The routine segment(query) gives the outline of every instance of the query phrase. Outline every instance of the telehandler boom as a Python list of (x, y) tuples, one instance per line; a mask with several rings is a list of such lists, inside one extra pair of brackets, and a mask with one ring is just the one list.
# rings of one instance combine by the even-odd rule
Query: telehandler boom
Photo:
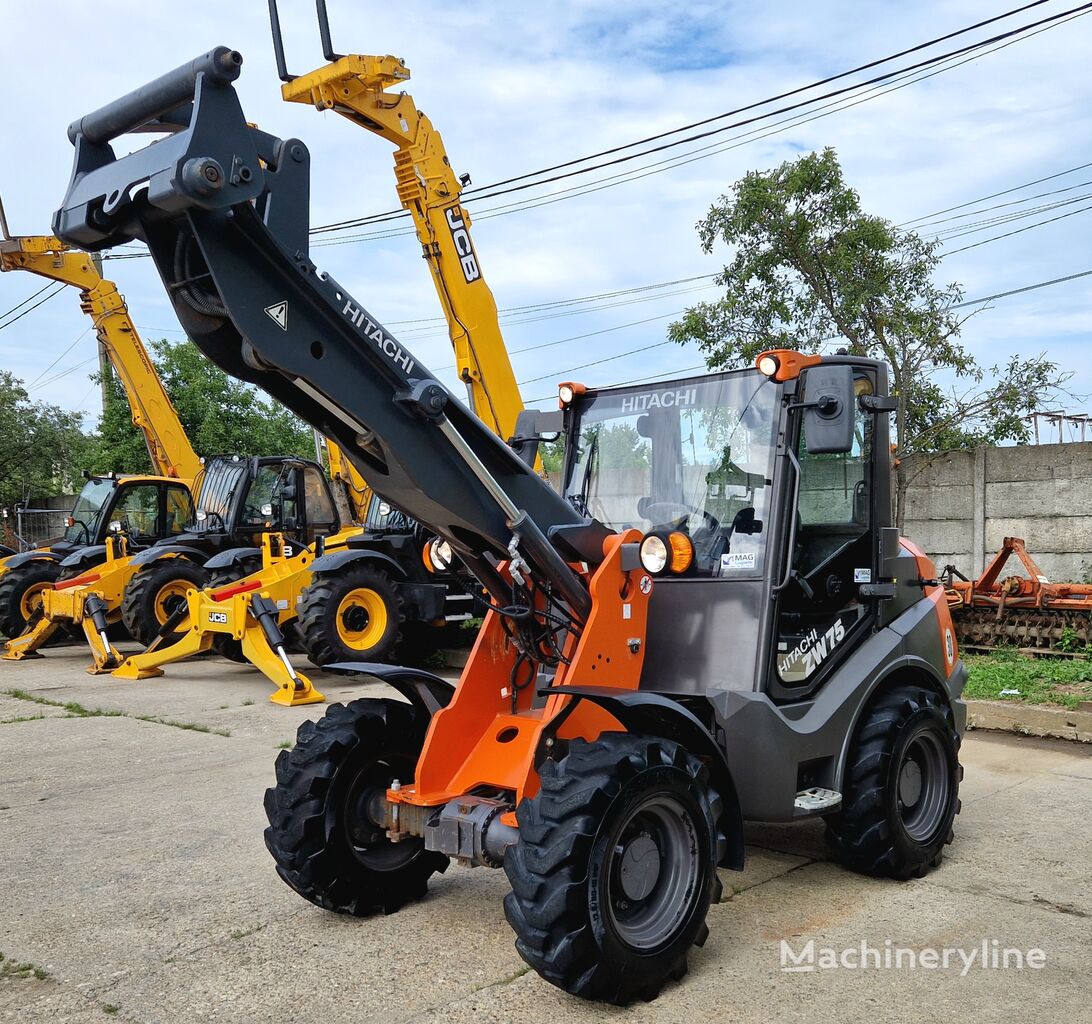
[(16, 638), (41, 614), (43, 595), (62, 574), (61, 562), (82, 547), (92, 548), (104, 556), (110, 523), (125, 517), (141, 524), (140, 536), (131, 538), (146, 544), (180, 530), (193, 508), (189, 490), (201, 464), (157, 375), (115, 283), (103, 278), (94, 260), (85, 252), (75, 251), (53, 236), (12, 236), (0, 202), (0, 271), (22, 270), (78, 289), (82, 310), (92, 319), (97, 339), (124, 388), (134, 424), (144, 437), (155, 476), (90, 477), (73, 509), (64, 536), (46, 546), (0, 560), (0, 632)]
[[(380, 495), (438, 533), (475, 573), (493, 602), (457, 688), (422, 671), (356, 663), (402, 692), (405, 701), (361, 699), (301, 726), (298, 745), (278, 756), (276, 785), (266, 794), (266, 842), (284, 882), (318, 906), (359, 916), (414, 900), (449, 860), (504, 868), (513, 888), (504, 903), (519, 953), (544, 979), (578, 996), (620, 1003), (655, 996), (666, 982), (684, 976), (690, 946), (705, 942), (707, 911), (721, 890), (716, 867), (742, 867), (744, 818), (786, 821), (824, 815), (836, 853), (852, 869), (902, 878), (938, 865), (958, 808), (964, 679), (943, 589), (929, 560), (891, 527), (887, 367), (865, 358), (768, 351), (753, 369), (615, 389), (560, 385), (561, 412), (540, 416), (538, 432), (563, 430), (566, 443), (564, 494), (556, 493), (335, 280), (320, 272), (307, 256), (308, 153), (302, 142), (250, 129), (233, 88), (242, 57), (222, 46), (70, 125), (75, 171), (54, 225), (59, 237), (94, 250), (145, 239), (182, 323), (199, 348), (230, 373), (256, 383), (337, 442)], [(168, 133), (151, 147), (117, 158), (110, 140), (138, 128)], [(265, 311), (284, 304), (284, 327)]]

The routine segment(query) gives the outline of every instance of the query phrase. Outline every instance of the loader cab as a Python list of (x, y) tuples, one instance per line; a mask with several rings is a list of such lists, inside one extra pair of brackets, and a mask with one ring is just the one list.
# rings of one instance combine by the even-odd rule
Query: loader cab
[(876, 510), (888, 503), (887, 420), (862, 407), (861, 397), (886, 393), (882, 369), (872, 361), (833, 357), (787, 374), (747, 369), (657, 384), (574, 393), (566, 409), (565, 496), (582, 512), (614, 529), (635, 528), (644, 534), (651, 550), (663, 552), (663, 568), (655, 573), (641, 688), (685, 696), (726, 689), (767, 691), (774, 700), (795, 701), (813, 692), (871, 621), (874, 604), (860, 600), (859, 586), (877, 579), (875, 531), (890, 520)]
[(70, 551), (103, 543), (107, 534), (113, 529), (123, 529), (134, 547), (142, 547), (181, 533), (185, 525), (193, 517), (193, 504), (189, 487), (181, 481), (156, 477), (121, 477), (112, 476), (89, 476), (65, 522), (65, 531), (60, 541), (52, 546), (55, 551), (61, 549)]
[(310, 545), (320, 536), (335, 531), (339, 521), (332, 493), (324, 475), (316, 463), (301, 459), (277, 457), (246, 458), (238, 456), (217, 456), (207, 461), (201, 478), (194, 516), (188, 527), (189, 534), (207, 541), (223, 535), (237, 542), (240, 536), (258, 544), (263, 533), (276, 531), (301, 544)]

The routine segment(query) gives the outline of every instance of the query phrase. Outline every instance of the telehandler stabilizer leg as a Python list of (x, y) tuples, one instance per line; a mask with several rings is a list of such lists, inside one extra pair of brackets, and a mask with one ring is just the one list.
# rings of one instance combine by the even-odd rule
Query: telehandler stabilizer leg
[[(115, 677), (136, 680), (158, 677), (164, 674), (160, 665), (196, 655), (211, 649), (213, 636), (187, 627), (192, 620), (193, 611), (187, 606), (182, 606), (170, 618), (161, 631), (161, 635), (142, 653), (126, 658), (112, 673)], [(164, 631), (175, 629), (183, 633), (176, 643), (161, 648)], [(197, 592), (190, 591), (190, 596)]]
[(110, 673), (121, 664), (123, 657), (111, 643), (108, 636), (107, 604), (98, 594), (90, 593), (84, 600), (82, 617), (79, 619), (93, 657), (93, 664), (87, 668), (87, 672), (93, 675)]
[(0, 660), (16, 661), (43, 657), (39, 652), (39, 648), (45, 645), (55, 634), (60, 628), (60, 623), (53, 621), (42, 614), (29, 629), (19, 636), (8, 640), (5, 645), (5, 650)]
[(277, 606), (272, 600), (262, 595), (252, 595), (249, 604), (249, 616), (261, 631), (255, 630), (249, 621), (242, 637), (242, 647), (245, 657), (279, 687), (270, 697), (271, 702), (287, 706), (294, 706), (325, 702), (325, 696), (315, 689), (308, 678), (294, 669), (287, 653), (284, 637), (279, 627)]

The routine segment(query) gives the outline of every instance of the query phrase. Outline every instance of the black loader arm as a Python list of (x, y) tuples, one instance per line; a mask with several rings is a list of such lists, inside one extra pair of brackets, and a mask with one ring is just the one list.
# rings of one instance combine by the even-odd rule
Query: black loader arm
[[(136, 238), (147, 243), (183, 327), (205, 355), (231, 375), (258, 385), (340, 446), (377, 493), (448, 540), (489, 590), (499, 597), (505, 591), (489, 559), (509, 558), (514, 536), (530, 576), (551, 586), (581, 619), (591, 606), (584, 584), (566, 563), (578, 560), (564, 542), (549, 539), (554, 528), (606, 533), (580, 516), (459, 401), (341, 284), (317, 270), (308, 255), (309, 153), (298, 139), (281, 140), (248, 125), (232, 84), (242, 57), (222, 46), (76, 122), (69, 128), (76, 156), (69, 190), (53, 221), (58, 237), (89, 250), (103, 250)], [(118, 133), (137, 130), (167, 132), (167, 138), (118, 158), (109, 143)]]

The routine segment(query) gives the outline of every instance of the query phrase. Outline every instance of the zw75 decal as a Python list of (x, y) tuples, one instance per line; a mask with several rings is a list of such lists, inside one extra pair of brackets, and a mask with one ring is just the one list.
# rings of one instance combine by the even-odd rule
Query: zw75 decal
[(459, 207), (453, 206), (445, 210), (445, 216), (466, 282), (471, 283), (481, 277), (481, 273), (477, 263), (473, 246)]
[(801, 638), (792, 650), (778, 654), (778, 673), (784, 681), (799, 681), (811, 676), (844, 638), (847, 631), (840, 617), (821, 634), (818, 629), (814, 628)]

